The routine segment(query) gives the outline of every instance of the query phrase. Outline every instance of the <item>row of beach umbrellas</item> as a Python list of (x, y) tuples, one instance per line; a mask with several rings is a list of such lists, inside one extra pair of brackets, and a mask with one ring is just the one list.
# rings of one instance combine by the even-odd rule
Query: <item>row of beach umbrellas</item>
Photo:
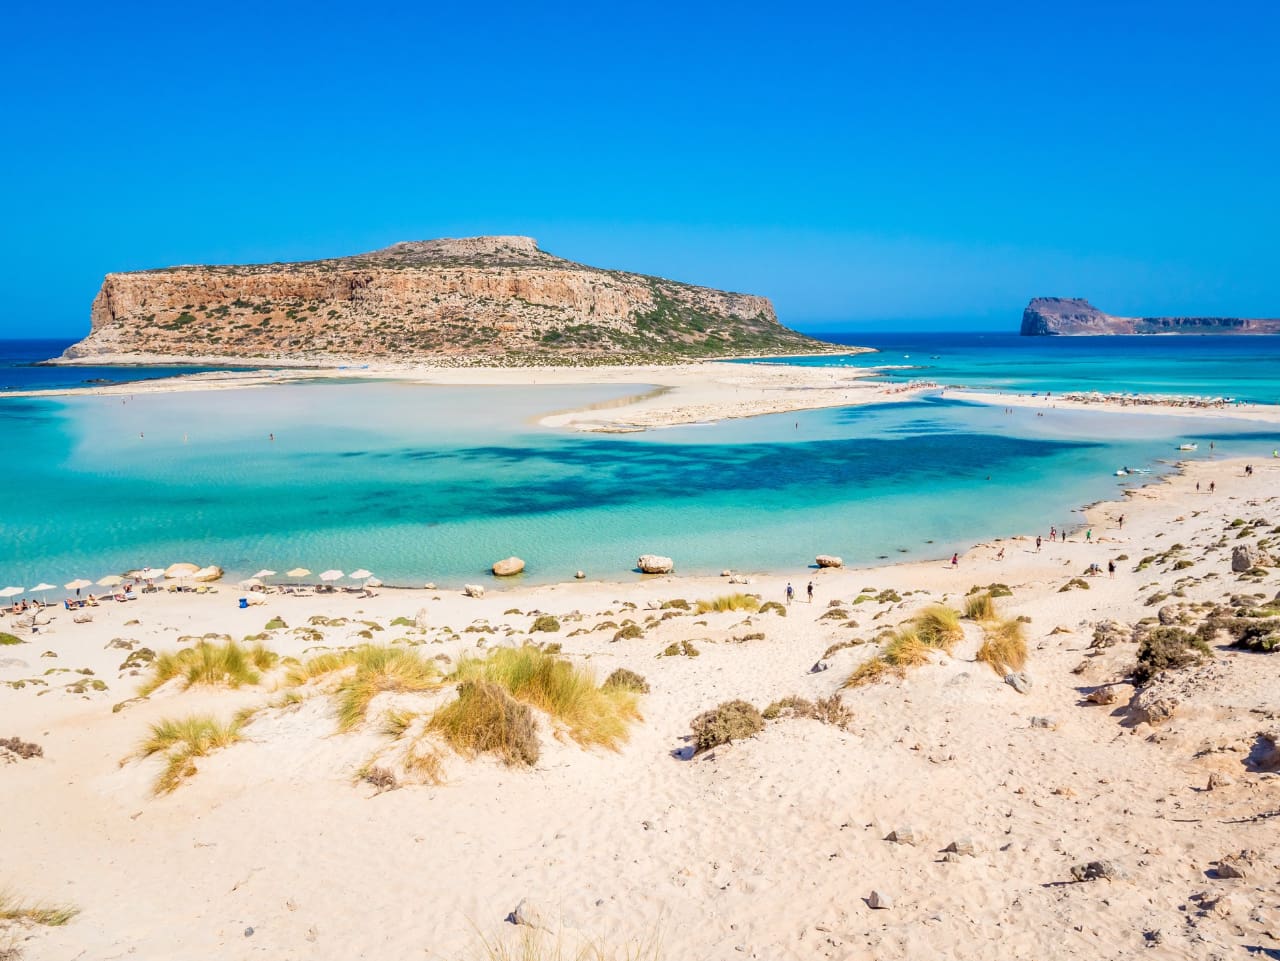
[[(202, 567), (189, 563), (177, 563), (163, 569), (147, 567), (129, 573), (128, 577), (143, 581), (164, 579), (185, 581), (189, 579), (200, 580), (217, 578), (222, 574), (221, 569), (215, 566)], [(331, 583), (347, 578), (363, 582), (366, 587), (381, 587), (381, 582), (369, 570), (359, 569), (348, 574), (332, 568), (317, 575), (322, 582)], [(107, 588), (117, 587), (125, 581), (125, 576), (112, 574), (101, 578), (94, 582), (80, 577), (62, 585), (67, 591), (78, 591), (95, 585)], [(31, 588), (8, 586), (0, 589), (0, 598), (6, 599), (29, 593), (40, 594), (57, 589), (57, 585), (42, 582)], [(241, 587), (263, 586), (264, 579), (278, 575), (276, 571), (263, 568), (251, 577), (239, 583)], [(286, 572), (285, 576), (297, 581), (312, 575), (310, 570), (299, 567)]]

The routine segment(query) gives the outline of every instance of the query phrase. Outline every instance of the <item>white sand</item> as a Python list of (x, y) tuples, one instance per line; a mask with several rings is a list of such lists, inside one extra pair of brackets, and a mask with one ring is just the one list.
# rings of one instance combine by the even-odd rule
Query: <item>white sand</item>
[[(483, 600), (425, 591), (384, 591), (378, 598), (267, 596), (265, 605), (239, 611), (233, 585), (212, 596), (150, 595), (127, 605), (102, 605), (88, 625), (62, 614), (24, 645), (0, 648), (0, 681), (39, 677), (49, 686), (0, 687), (0, 734), (41, 743), (45, 757), (1, 764), (0, 887), (81, 909), (67, 927), (10, 929), (28, 959), (476, 958), (480, 939), (515, 941), (521, 931), (503, 920), (523, 897), (538, 903), (569, 944), (584, 936), (615, 949), (658, 936), (662, 959), (798, 959), (1231, 958), (1280, 949), (1280, 817), (1247, 818), (1280, 810), (1280, 780), (1248, 764), (1259, 730), (1280, 725), (1280, 657), (1221, 649), (1213, 662), (1162, 683), (1182, 701), (1174, 719), (1154, 728), (1125, 711), (1129, 685), (1113, 708), (1082, 704), (1083, 693), (1124, 676), (1136, 652), (1128, 642), (1086, 659), (1095, 621), (1152, 616), (1143, 600), (1185, 578), (1186, 601), (1280, 588), (1275, 568), (1260, 587), (1230, 573), (1231, 518), (1280, 520), (1280, 463), (1265, 462), (1247, 479), (1236, 462), (1188, 464), (1185, 474), (1089, 511), (1097, 542), (1046, 543), (1038, 554), (1029, 536), (974, 546), (955, 571), (942, 562), (791, 575), (799, 590), (812, 577), (818, 598), (777, 614), (678, 616), (647, 629), (642, 639), (610, 643), (612, 629), (568, 638), (569, 630), (627, 616), (619, 601), (645, 606), (664, 599), (710, 597), (733, 590), (722, 579), (669, 577), (493, 591)], [(533, 771), (450, 758), (445, 786), (408, 786), (376, 795), (354, 772), (390, 742), (377, 721), (338, 735), (328, 698), (267, 712), (245, 729), (248, 740), (199, 761), (197, 773), (170, 796), (151, 796), (158, 761), (122, 761), (156, 720), (207, 710), (221, 716), (273, 700), (275, 682), (236, 691), (166, 688), (113, 714), (141, 679), (117, 672), (127, 652), (103, 646), (120, 636), (160, 651), (205, 631), (250, 635), (278, 614), (293, 628), (315, 613), (389, 621), (426, 607), (431, 627), (422, 635), (394, 627), (374, 636), (426, 641), (419, 651), (457, 656), (477, 643), (521, 643), (536, 609), (562, 615), (565, 654), (603, 674), (623, 665), (645, 674), (653, 688), (629, 743), (618, 753), (584, 750), (543, 730), (543, 756)], [(971, 624), (957, 650), (907, 677), (845, 693), (856, 720), (847, 732), (809, 720), (772, 721), (761, 734), (690, 760), (677, 759), (693, 715), (726, 699), (745, 698), (760, 706), (792, 692), (812, 699), (832, 693), (875, 645), (840, 650), (823, 673), (808, 673), (830, 643), (873, 633), (939, 598), (958, 605), (969, 586), (999, 581), (1014, 588), (1002, 611), (1029, 617), (1031, 692), (1021, 696), (974, 657), (981, 633)], [(820, 618), (832, 598), (850, 602), (863, 587), (915, 592), (902, 603), (848, 606), (857, 630)], [(1219, 880), (1209, 873), (1216, 858), (1247, 848), (1259, 851), (1257, 872), (1246, 880)], [(1114, 858), (1126, 879), (1070, 884), (1072, 864)], [(49, 668), (90, 668), (110, 689), (78, 697), (62, 688), (80, 674), (41, 675)], [(1091, 578), (1089, 591), (1059, 592), (1068, 579), (1124, 553), (1116, 579)], [(1133, 568), (1179, 541), (1191, 568)], [(958, 837), (972, 838), (977, 854), (947, 864), (939, 851)], [(308, 646), (289, 631), (273, 631), (272, 648), (296, 657)], [(758, 577), (747, 589), (781, 600), (785, 576)], [(671, 641), (693, 639), (702, 656), (655, 658)], [(917, 846), (890, 844), (884, 836), (907, 825), (921, 835)], [(516, 631), (447, 635), (483, 619)], [(873, 912), (864, 901), (874, 888), (894, 898), (893, 909)], [(357, 643), (349, 627), (325, 629), (327, 645)], [(1232, 785), (1204, 792), (1211, 771), (1230, 774)], [(384, 694), (374, 712), (415, 697)], [(1032, 728), (1032, 716), (1054, 717), (1057, 730)], [(730, 638), (762, 630), (766, 638), (735, 643)], [(1217, 494), (1194, 493), (1213, 478)]]
[(669, 366), (484, 368), (443, 368), (407, 365), (371, 365), (357, 369), (336, 368), (245, 372), (211, 372), (181, 377), (68, 390), (12, 391), (4, 396), (58, 396), (70, 394), (134, 395), (138, 394), (236, 389), (302, 380), (345, 379), (395, 380), (410, 383), (463, 386), (594, 385), (634, 385), (637, 391), (620, 402), (552, 414), (541, 419), (542, 424), (591, 431), (625, 431), (827, 407), (859, 405), (908, 398), (934, 385), (872, 383), (873, 369), (802, 367), (706, 362)]

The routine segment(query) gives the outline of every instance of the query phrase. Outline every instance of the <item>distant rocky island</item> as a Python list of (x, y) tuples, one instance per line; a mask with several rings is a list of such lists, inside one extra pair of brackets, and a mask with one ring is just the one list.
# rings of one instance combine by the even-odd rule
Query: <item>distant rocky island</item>
[(1103, 313), (1083, 298), (1042, 298), (1033, 298), (1023, 312), (1021, 331), (1022, 336), (1054, 336), (1161, 334), (1280, 334), (1280, 319), (1231, 318), (1227, 317), (1120, 317)]
[(810, 352), (836, 348), (780, 325), (768, 298), (707, 288), (629, 272), (585, 266), (543, 252), (532, 238), (514, 235), (404, 242), (367, 254), (320, 261), (233, 266), (182, 266), (107, 275), (91, 307), (91, 334), (67, 350), (58, 363), (151, 361), (163, 358), (273, 359), (323, 362), (342, 359), (422, 360), (472, 364), (659, 363), (740, 355)]

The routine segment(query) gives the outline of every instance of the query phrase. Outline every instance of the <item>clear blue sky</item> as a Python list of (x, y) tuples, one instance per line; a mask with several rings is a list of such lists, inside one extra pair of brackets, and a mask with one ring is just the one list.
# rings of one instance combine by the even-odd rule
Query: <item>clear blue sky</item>
[(11, 0), (0, 36), (4, 121), (0, 144), (0, 336), (81, 335), (103, 273), (179, 263), (298, 259), (354, 253), (406, 239), (493, 233), (534, 234), (545, 249), (574, 259), (772, 296), (784, 321), (810, 330), (828, 326), (1014, 328), (1031, 295), (1082, 295), (1111, 312), (1280, 315), (1280, 148), (1280, 8), (1273, 2), (1032, 3), (516, 4), (58, 3)]

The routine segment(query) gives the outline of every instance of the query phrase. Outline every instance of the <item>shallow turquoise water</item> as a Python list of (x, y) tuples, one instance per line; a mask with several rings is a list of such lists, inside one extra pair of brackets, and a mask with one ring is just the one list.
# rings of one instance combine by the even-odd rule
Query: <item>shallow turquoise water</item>
[[(491, 562), (514, 552), (530, 562), (526, 580), (564, 580), (580, 567), (594, 577), (625, 577), (641, 552), (670, 553), (681, 571), (803, 570), (817, 553), (839, 553), (852, 563), (947, 553), (992, 536), (1066, 525), (1078, 505), (1116, 494), (1121, 481), (1111, 474), (1120, 464), (1165, 469), (1181, 440), (1200, 437), (1207, 456), (1206, 422), (1058, 411), (1045, 418), (929, 398), (909, 403), (774, 416), (628, 435), (579, 435), (539, 428), (536, 415), (635, 392), (616, 388), (448, 388), (376, 383), (277, 385), (247, 390), (47, 399), (0, 398), (0, 426), (11, 450), (0, 499), (0, 583), (26, 585), (186, 560), (221, 565), (241, 577), (260, 568), (370, 569), (390, 583), (459, 583), (480, 577)], [(1220, 455), (1267, 456), (1280, 439), (1274, 432), (1212, 426)]]
[(880, 353), (835, 357), (785, 358), (774, 362), (806, 366), (895, 367), (882, 375), (887, 380), (926, 379), (949, 385), (964, 385), (1020, 392), (1111, 391), (1225, 397), (1252, 403), (1280, 404), (1280, 335), (1197, 335), (1098, 337), (1028, 337), (997, 333), (946, 333), (868, 334), (830, 334), (835, 342), (876, 347)]

